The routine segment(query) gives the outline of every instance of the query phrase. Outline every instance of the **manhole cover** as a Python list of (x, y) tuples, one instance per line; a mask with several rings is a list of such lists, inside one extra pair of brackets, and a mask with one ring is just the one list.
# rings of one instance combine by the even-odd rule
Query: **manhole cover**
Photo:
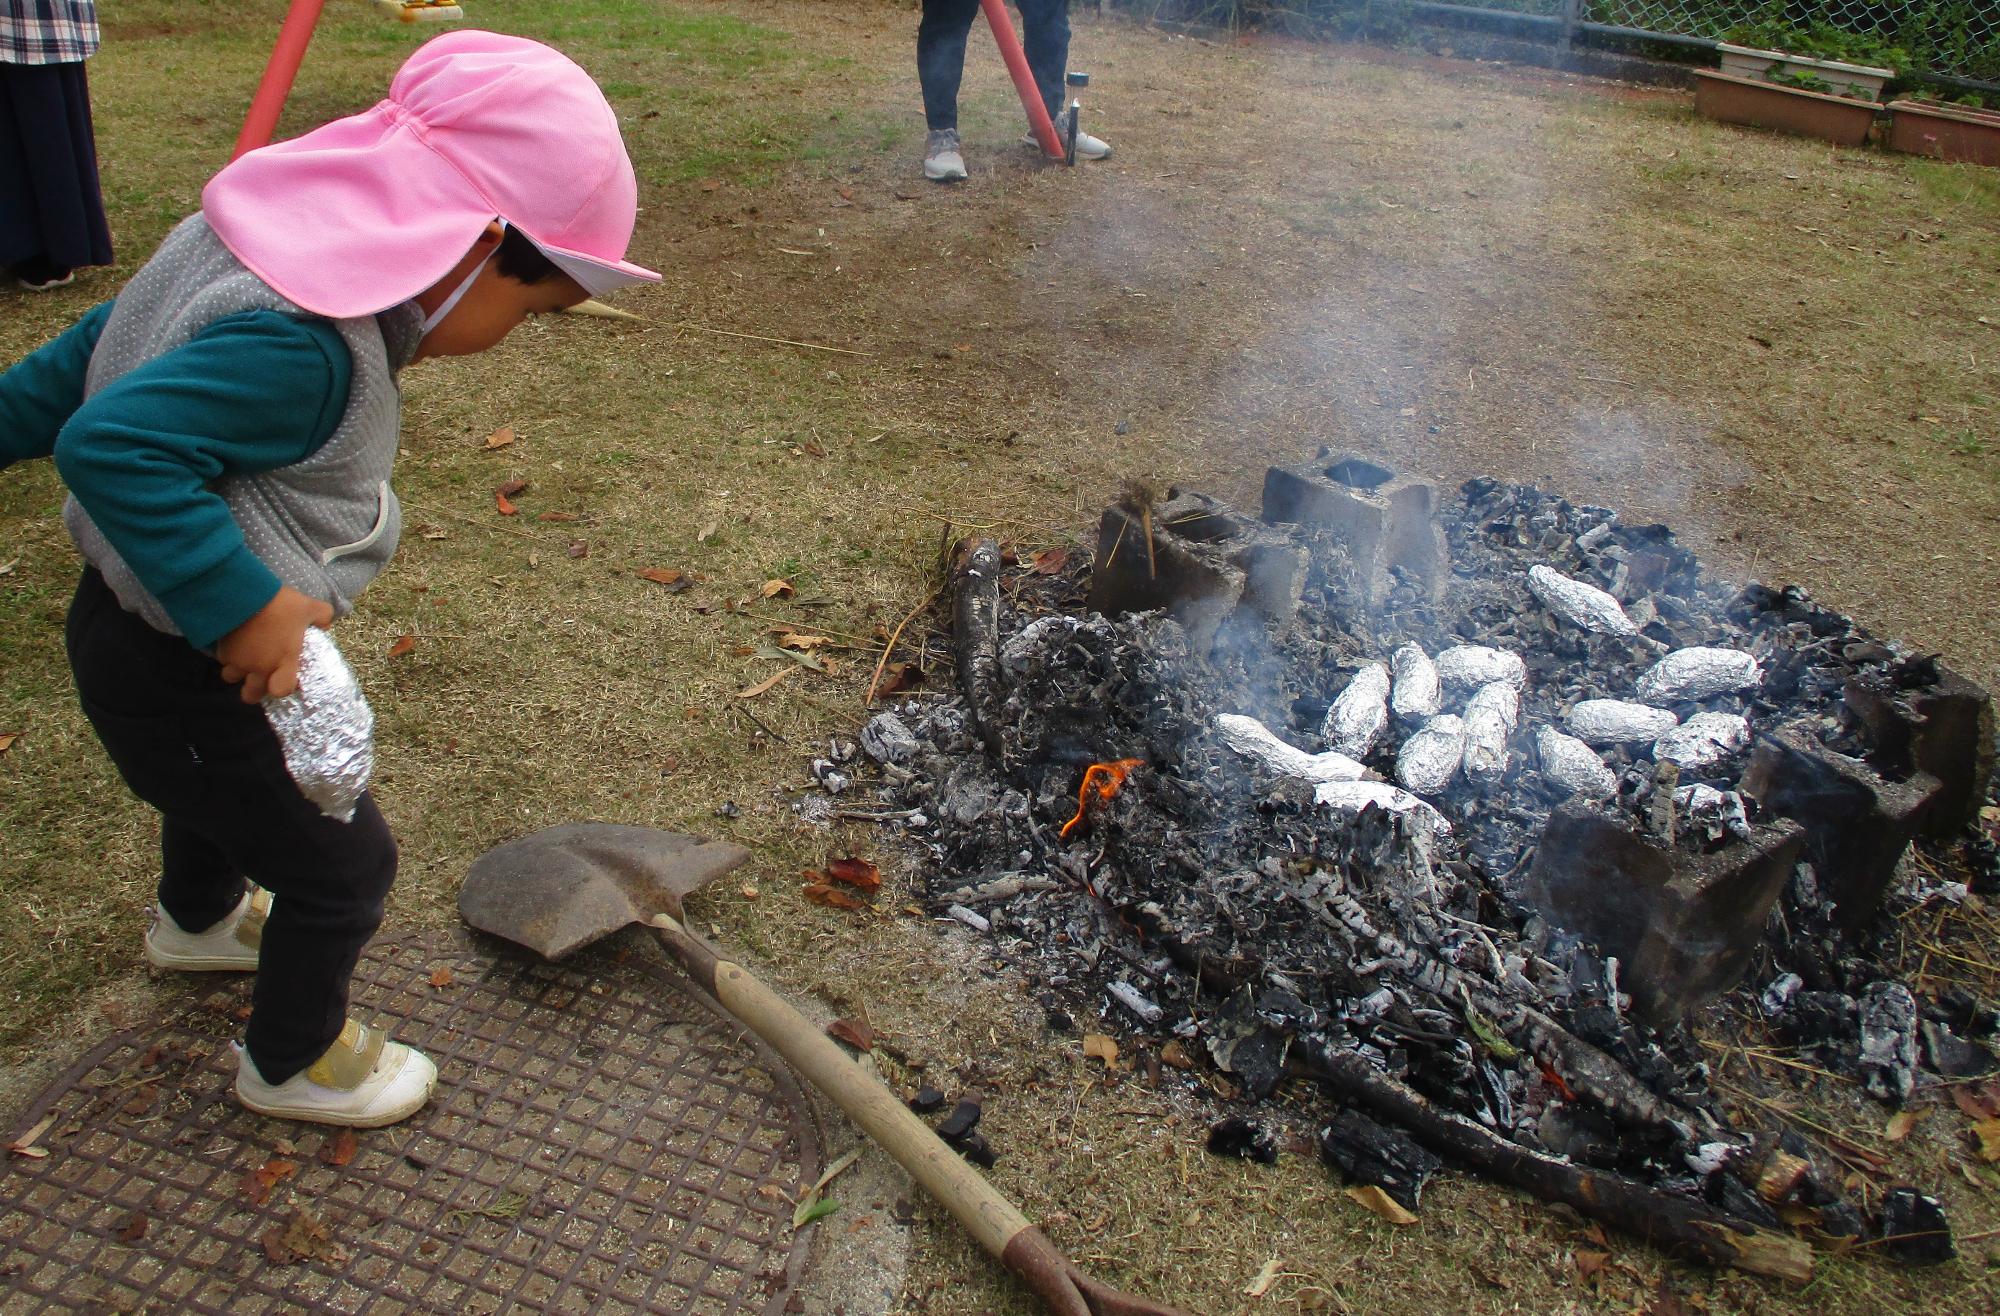
[(529, 961), (460, 934), (441, 933), (372, 944), (355, 975), (355, 1014), (377, 1012), (438, 1062), (442, 1081), (431, 1106), (405, 1125), (354, 1135), (250, 1115), (229, 1095), (235, 1064), (227, 1044), (247, 1010), (249, 977), (224, 982), (169, 1021), (109, 1039), (46, 1093), (22, 1123), (43, 1157), (12, 1155), (0, 1179), (0, 1309), (18, 1311), (277, 1313), (314, 1309), (354, 1313), (551, 1311), (779, 1314), (807, 1252), (791, 1225), (792, 1198), (819, 1173), (820, 1150), (798, 1091), (775, 1056), (715, 1012), (670, 970), (597, 951), (557, 965)]

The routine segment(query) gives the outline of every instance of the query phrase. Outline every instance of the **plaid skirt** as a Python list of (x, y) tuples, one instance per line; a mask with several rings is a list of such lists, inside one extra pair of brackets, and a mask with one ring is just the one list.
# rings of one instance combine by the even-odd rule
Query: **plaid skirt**
[(101, 196), (85, 66), (82, 62), (32, 65), (0, 62), (0, 269), (39, 255), (67, 268), (110, 264), (114, 256)]

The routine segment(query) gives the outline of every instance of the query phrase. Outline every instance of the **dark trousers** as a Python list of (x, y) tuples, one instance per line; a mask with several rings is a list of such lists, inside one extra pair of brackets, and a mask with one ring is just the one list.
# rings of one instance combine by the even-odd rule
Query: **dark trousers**
[(374, 800), (364, 794), (351, 823), (329, 819), (301, 794), (284, 764), (282, 749), (260, 706), (242, 703), (238, 687), (222, 682), (217, 661), (125, 611), (95, 568), (86, 568), (72, 604), (65, 634), (82, 708), (131, 791), (161, 813), (160, 903), (182, 928), (199, 933), (226, 916), (241, 898), (247, 877), (275, 894), (264, 932), (245, 1044), (261, 1075), (279, 1083), (313, 1063), (335, 1040), (347, 1015), (349, 982), (362, 948), (379, 926), (398, 860), (394, 840)]
[[(932, 131), (957, 127), (957, 101), (970, 27), (980, 8), (979, 0), (923, 0), (917, 43), (917, 61), (928, 127)], [(1062, 109), (1067, 52), (1070, 37), (1069, 0), (1016, 0), (1024, 23), (1023, 50), (1050, 115)]]
[(109, 264), (114, 256), (102, 203), (85, 68), (83, 64), (24, 65), (0, 62), (0, 269), (42, 256), (62, 268)]

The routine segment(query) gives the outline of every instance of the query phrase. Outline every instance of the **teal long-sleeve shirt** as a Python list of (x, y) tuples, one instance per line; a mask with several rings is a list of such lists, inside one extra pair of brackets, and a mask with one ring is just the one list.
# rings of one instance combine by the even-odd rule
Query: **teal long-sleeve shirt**
[(188, 343), (130, 371), (84, 400), (86, 370), (113, 303), (106, 302), (0, 377), (0, 468), (28, 458), (53, 457), (66, 485), (115, 549), (194, 646), (207, 650), (269, 602), (282, 582), (249, 548), (214, 483), (223, 476), (271, 470), (301, 461), (326, 443), (346, 409), (353, 365), (345, 343), (331, 323), (262, 310), (222, 317)]

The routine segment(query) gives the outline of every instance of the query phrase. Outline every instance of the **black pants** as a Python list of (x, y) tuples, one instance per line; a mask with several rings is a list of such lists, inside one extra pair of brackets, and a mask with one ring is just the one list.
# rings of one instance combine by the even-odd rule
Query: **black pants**
[(372, 799), (364, 794), (351, 823), (329, 819), (301, 794), (284, 764), (282, 749), (260, 706), (242, 703), (238, 688), (222, 681), (217, 661), (125, 611), (95, 568), (86, 568), (69, 612), (66, 637), (81, 706), (129, 788), (161, 813), (160, 903), (181, 927), (199, 933), (226, 916), (241, 898), (247, 877), (275, 894), (272, 913), (264, 929), (246, 1044), (259, 1072), (270, 1082), (282, 1082), (315, 1061), (335, 1040), (346, 1018), (349, 982), (362, 948), (379, 926), (398, 855), (388, 826)]
[[(932, 131), (957, 127), (957, 101), (970, 27), (979, 9), (979, 0), (923, 0), (917, 43), (917, 61), (928, 127)], [(1062, 108), (1067, 52), (1070, 37), (1069, 0), (1016, 0), (1024, 21), (1023, 52), (1052, 117)]]
[(113, 260), (111, 241), (102, 203), (85, 67), (82, 62), (47, 65), (0, 64), (0, 269), (41, 256), (64, 268), (108, 264)]

